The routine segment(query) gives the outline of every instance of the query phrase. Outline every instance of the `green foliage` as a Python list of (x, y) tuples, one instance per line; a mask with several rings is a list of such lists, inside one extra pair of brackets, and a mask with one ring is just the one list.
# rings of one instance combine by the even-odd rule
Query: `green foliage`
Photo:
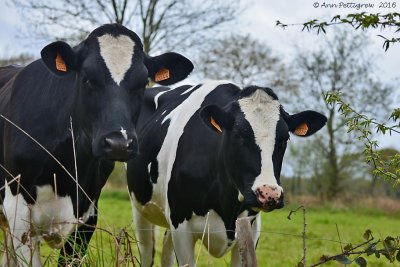
[[(286, 24), (279, 21), (276, 22), (276, 26), (284, 28), (295, 25), (303, 25), (302, 31), (307, 30), (307, 31), (316, 30), (318, 35), (321, 32), (326, 33), (326, 28), (333, 25), (341, 25), (339, 24), (349, 25), (355, 29), (360, 29), (365, 30), (369, 28), (379, 28), (383, 29), (388, 28), (394, 28), (396, 32), (400, 32), (400, 13), (395, 12), (386, 14), (374, 13), (360, 12), (362, 13), (356, 13), (348, 14), (344, 16), (338, 15), (334, 16), (330, 21), (320, 21), (316, 19), (311, 20), (304, 23), (298, 24)], [(384, 39), (383, 48), (388, 51), (390, 45), (394, 43), (400, 42), (400, 38), (395, 37), (389, 38), (380, 35), (378, 35)]]
[[(364, 147), (363, 154), (366, 162), (373, 166), (373, 175), (376, 177), (381, 177), (391, 181), (396, 185), (400, 185), (400, 153), (396, 153), (391, 156), (383, 156), (381, 152), (377, 150), (379, 146), (377, 141), (373, 139), (373, 134), (371, 127), (375, 129), (376, 133), (387, 134), (400, 134), (400, 114), (399, 109), (395, 109), (391, 114), (387, 123), (378, 122), (376, 120), (358, 112), (352, 108), (350, 104), (343, 101), (340, 92), (329, 92), (325, 94), (325, 99), (328, 104), (336, 105), (341, 113), (346, 119), (346, 124), (348, 128), (348, 132), (356, 133), (358, 139), (364, 142)], [(391, 122), (391, 126), (387, 124)]]

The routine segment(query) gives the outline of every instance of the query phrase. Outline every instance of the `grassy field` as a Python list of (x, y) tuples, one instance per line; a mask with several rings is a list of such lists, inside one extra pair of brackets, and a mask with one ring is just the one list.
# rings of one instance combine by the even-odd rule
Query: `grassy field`
[[(400, 213), (387, 214), (387, 212), (374, 209), (321, 206), (308, 207), (306, 212), (307, 226), (307, 258), (309, 264), (317, 262), (322, 255), (330, 255), (339, 253), (341, 249), (336, 228), (337, 223), (342, 242), (356, 244), (363, 241), (362, 235), (366, 229), (371, 229), (376, 239), (383, 238), (388, 235), (399, 236)], [(257, 251), (259, 266), (295, 266), (302, 256), (302, 241), (301, 234), (303, 227), (301, 212), (294, 214), (291, 220), (286, 219), (290, 210), (296, 208), (299, 204), (291, 204), (284, 208), (267, 214), (263, 214), (262, 232)], [(120, 228), (124, 228), (133, 235), (132, 215), (127, 192), (115, 192), (105, 191), (102, 195), (99, 206), (101, 216), (99, 226), (118, 234)], [(203, 247), (200, 257), (199, 266), (229, 266), (229, 256), (219, 259), (210, 258)], [(109, 240), (109, 235), (104, 233), (101, 235), (97, 234), (91, 245), (98, 247), (95, 243), (99, 243), (99, 237), (102, 236), (104, 252), (101, 258), (108, 259), (115, 258), (115, 252), (110, 255), (110, 250), (104, 244), (104, 240)], [(376, 259), (373, 255), (367, 258), (369, 266), (400, 266), (400, 264), (391, 264), (385, 259)], [(158, 240), (157, 255), (155, 266), (159, 266), (160, 240)], [(92, 248), (93, 260), (99, 252), (99, 248)], [(138, 256), (136, 246), (133, 242), (134, 255)], [(331, 263), (324, 266), (341, 266), (336, 263)], [(164, 231), (159, 231), (160, 239)], [(105, 267), (110, 264), (103, 262)]]
[[(307, 256), (308, 264), (317, 263), (321, 255), (332, 255), (341, 252), (336, 226), (337, 223), (342, 241), (356, 244), (363, 241), (362, 235), (366, 229), (371, 229), (376, 239), (383, 238), (388, 235), (399, 236), (400, 213), (388, 213), (381, 210), (365, 208), (352, 208), (314, 205), (307, 208), (306, 218), (307, 222)], [(99, 204), (99, 228), (92, 239), (85, 266), (114, 266), (117, 258), (121, 266), (133, 266), (132, 259), (138, 267), (138, 253), (133, 230), (131, 209), (127, 191), (113, 191), (105, 190), (102, 194)], [(263, 215), (261, 239), (258, 244), (257, 253), (259, 266), (295, 266), (302, 257), (303, 248), (301, 234), (303, 227), (303, 217), (301, 211), (293, 215), (291, 220), (286, 219), (290, 211), (300, 205), (293, 203), (282, 209)], [(209, 256), (203, 247), (200, 255), (199, 266), (229, 266), (229, 255), (221, 259), (216, 259)], [(47, 266), (54, 266), (58, 252), (51, 250), (44, 244), (42, 248), (43, 259)], [(391, 265), (386, 259), (377, 259), (371, 255), (368, 259), (368, 266), (400, 266), (399, 262)], [(161, 246), (160, 241), (164, 231), (159, 229), (155, 266), (159, 266)], [(342, 266), (337, 263), (333, 262), (323, 266)], [(121, 249), (119, 254), (115, 248), (119, 246)], [(130, 242), (123, 238), (129, 235)], [(196, 256), (199, 249), (196, 248)], [(130, 244), (131, 249), (127, 248)]]

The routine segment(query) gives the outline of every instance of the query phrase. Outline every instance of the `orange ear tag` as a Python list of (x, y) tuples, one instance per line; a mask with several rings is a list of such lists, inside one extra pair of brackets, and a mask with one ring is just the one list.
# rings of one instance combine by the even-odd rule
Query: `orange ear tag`
[(221, 128), (216, 122), (213, 118), (214, 117), (210, 117), (210, 121), (212, 125), (213, 125), (215, 129), (222, 133), (222, 129)]
[(294, 134), (298, 135), (299, 136), (304, 136), (306, 135), (308, 131), (308, 127), (306, 123), (303, 123), (301, 124), (295, 129)]
[(160, 69), (155, 75), (155, 82), (163, 81), (169, 79), (170, 77), (170, 71), (168, 69), (162, 68), (164, 69)]
[(55, 60), (56, 68), (56, 69), (63, 72), (67, 72), (67, 68), (65, 63), (63, 59), (59, 53), (58, 52)]

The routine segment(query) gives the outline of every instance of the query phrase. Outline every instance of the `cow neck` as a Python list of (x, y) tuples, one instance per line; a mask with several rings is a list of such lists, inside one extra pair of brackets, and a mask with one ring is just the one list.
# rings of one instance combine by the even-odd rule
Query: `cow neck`
[(225, 132), (223, 132), (219, 142), (217, 151), (215, 161), (216, 176), (219, 181), (219, 186), (221, 186), (222, 190), (218, 190), (215, 198), (222, 211), (225, 215), (224, 221), (227, 223), (226, 219), (232, 218), (237, 218), (245, 209), (244, 205), (240, 202), (238, 200), (239, 189), (237, 187), (233, 182), (227, 171), (231, 167), (227, 165), (223, 151), (227, 136)]

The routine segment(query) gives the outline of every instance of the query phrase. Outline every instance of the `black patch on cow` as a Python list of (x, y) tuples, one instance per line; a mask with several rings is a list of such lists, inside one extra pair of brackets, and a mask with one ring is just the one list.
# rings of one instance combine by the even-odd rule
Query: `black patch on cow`
[(249, 86), (247, 87), (245, 87), (241, 92), (239, 96), (240, 98), (244, 98), (249, 96), (253, 94), (256, 90), (262, 90), (265, 92), (275, 100), (278, 100), (278, 98), (276, 94), (275, 94), (273, 90), (267, 87)]

